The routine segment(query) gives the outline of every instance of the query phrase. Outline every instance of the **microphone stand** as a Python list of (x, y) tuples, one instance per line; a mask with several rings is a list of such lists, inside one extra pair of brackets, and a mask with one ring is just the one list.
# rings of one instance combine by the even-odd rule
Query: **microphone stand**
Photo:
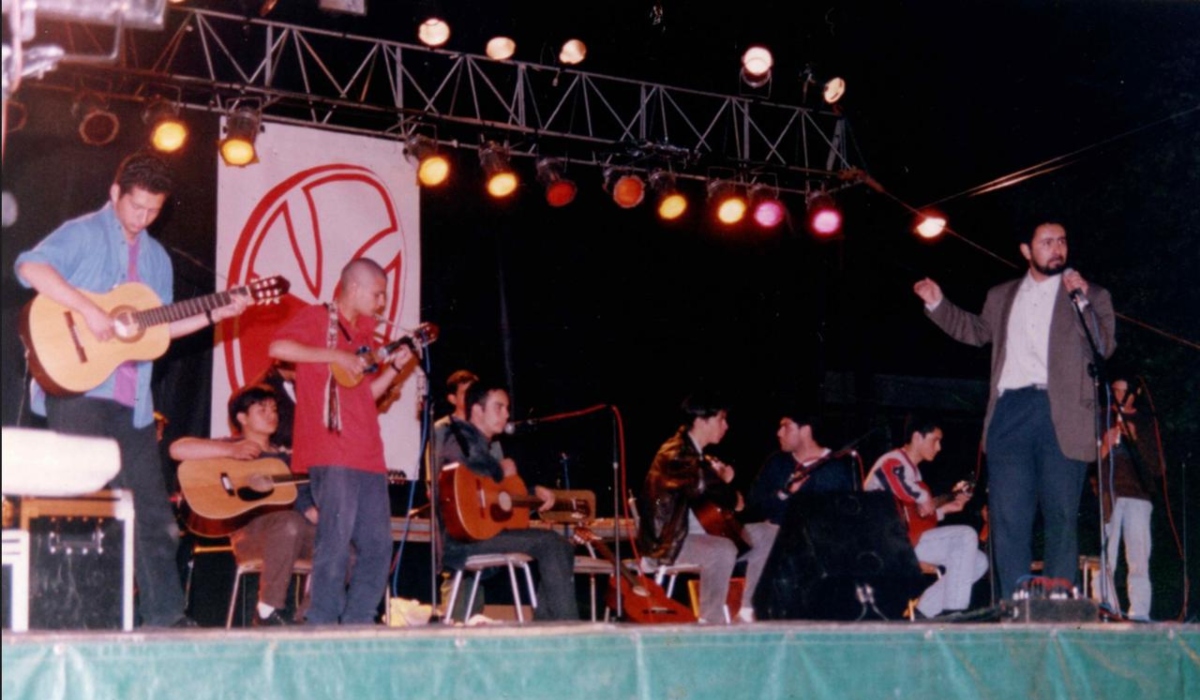
[[(1108, 587), (1108, 538), (1104, 520), (1104, 501), (1106, 492), (1103, 476), (1103, 460), (1101, 454), (1105, 425), (1111, 412), (1110, 397), (1108, 386), (1104, 355), (1084, 313), (1085, 306), (1092, 311), (1091, 316), (1096, 318), (1090, 303), (1086, 304), (1080, 302), (1081, 295), (1069, 295), (1069, 300), (1082, 327), (1093, 358), (1088, 364), (1088, 372), (1093, 384), (1093, 399), (1096, 410), (1094, 418), (1094, 426), (1096, 447), (1097, 495), (1099, 501), (1100, 535), (1101, 601), (1105, 599), (1105, 591)], [(1101, 400), (1101, 385), (1105, 387), (1103, 406)], [(1112, 505), (1115, 509), (1115, 497)]]

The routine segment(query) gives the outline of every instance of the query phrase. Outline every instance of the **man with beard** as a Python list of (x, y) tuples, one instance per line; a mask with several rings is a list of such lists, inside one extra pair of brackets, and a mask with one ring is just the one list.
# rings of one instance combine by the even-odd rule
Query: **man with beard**
[(983, 436), (989, 471), (989, 514), (1001, 597), (1009, 598), (1031, 570), (1034, 518), (1040, 505), (1045, 527), (1044, 575), (1074, 581), (1078, 556), (1077, 511), (1088, 462), (1096, 459), (1095, 402), (1088, 366), (1093, 356), (1084, 330), (1072, 306), (1077, 304), (1103, 356), (1110, 356), (1115, 348), (1113, 306), (1109, 293), (1066, 267), (1068, 247), (1064, 225), (1046, 221), (1021, 238), (1019, 249), (1030, 266), (1024, 277), (992, 287), (979, 316), (965, 311), (944, 298), (938, 283), (926, 278), (913, 285), (931, 320), (956, 340), (976, 346), (992, 343), (990, 391)]

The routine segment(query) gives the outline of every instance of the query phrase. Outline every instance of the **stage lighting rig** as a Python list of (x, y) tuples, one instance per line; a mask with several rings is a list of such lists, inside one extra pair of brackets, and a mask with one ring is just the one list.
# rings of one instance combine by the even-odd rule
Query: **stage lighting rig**
[(559, 208), (570, 204), (574, 199), (577, 193), (577, 186), (575, 182), (565, 176), (565, 161), (560, 158), (545, 157), (538, 160), (536, 164), (537, 179), (544, 185), (546, 202), (552, 207)]
[(161, 96), (155, 96), (148, 104), (142, 114), (143, 123), (151, 128), (150, 139), (151, 145), (157, 150), (164, 153), (171, 153), (179, 150), (186, 142), (188, 135), (188, 128), (181, 118), (179, 105)]
[(659, 217), (664, 220), (669, 221), (677, 219), (685, 213), (688, 207), (688, 199), (677, 189), (674, 175), (666, 170), (656, 170), (649, 176), (649, 185), (656, 194), (656, 210)]
[(257, 137), (261, 130), (261, 109), (253, 106), (245, 105), (235, 108), (226, 115), (225, 138), (220, 141), (219, 152), (224, 162), (228, 165), (243, 167), (258, 161), (255, 145)]
[(407, 158), (417, 165), (417, 178), (420, 185), (428, 187), (435, 187), (444, 183), (448, 178), (450, 171), (450, 164), (448, 158), (440, 152), (435, 139), (423, 134), (413, 134), (405, 143), (404, 152)]
[(509, 149), (489, 140), (482, 146), (479, 153), (481, 166), (485, 174), (487, 191), (494, 198), (506, 198), (514, 193), (519, 183), (517, 176), (510, 163)]

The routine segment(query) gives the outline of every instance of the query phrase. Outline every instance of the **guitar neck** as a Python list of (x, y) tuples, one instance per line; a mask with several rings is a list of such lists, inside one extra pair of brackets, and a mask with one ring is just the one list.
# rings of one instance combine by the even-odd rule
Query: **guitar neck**
[(194, 316), (232, 303), (234, 294), (244, 294), (248, 292), (248, 287), (242, 286), (233, 289), (193, 298), (187, 300), (136, 312), (134, 316), (138, 324), (142, 327), (149, 327), (169, 323)]

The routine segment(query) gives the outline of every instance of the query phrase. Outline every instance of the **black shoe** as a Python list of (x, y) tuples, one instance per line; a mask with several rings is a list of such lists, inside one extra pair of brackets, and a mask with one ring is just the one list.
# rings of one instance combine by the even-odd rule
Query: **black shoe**
[(253, 619), (253, 627), (259, 627), (290, 626), (292, 623), (280, 614), (279, 610), (273, 610), (267, 617), (263, 617), (256, 614)]
[(169, 626), (172, 628), (181, 629), (198, 628), (199, 624), (189, 616), (183, 615)]

